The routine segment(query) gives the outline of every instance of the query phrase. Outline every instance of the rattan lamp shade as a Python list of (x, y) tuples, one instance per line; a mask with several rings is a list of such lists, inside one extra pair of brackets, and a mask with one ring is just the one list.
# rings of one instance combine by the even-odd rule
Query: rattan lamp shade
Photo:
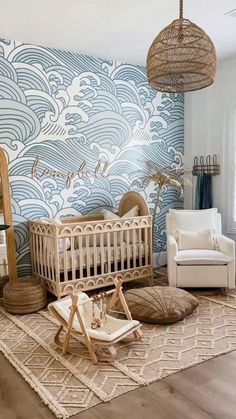
[(208, 35), (199, 27), (187, 19), (182, 18), (173, 21), (172, 23), (162, 30), (154, 40), (149, 50), (147, 60), (147, 71), (149, 83), (155, 90), (166, 92), (185, 92), (197, 90), (204, 88), (210, 85), (214, 82), (216, 71), (216, 54), (214, 45)]

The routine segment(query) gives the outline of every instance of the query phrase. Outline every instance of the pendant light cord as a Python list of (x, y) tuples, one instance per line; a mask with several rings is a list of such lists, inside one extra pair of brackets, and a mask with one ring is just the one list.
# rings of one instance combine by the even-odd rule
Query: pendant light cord
[(180, 0), (179, 5), (179, 19), (183, 19), (183, 0)]

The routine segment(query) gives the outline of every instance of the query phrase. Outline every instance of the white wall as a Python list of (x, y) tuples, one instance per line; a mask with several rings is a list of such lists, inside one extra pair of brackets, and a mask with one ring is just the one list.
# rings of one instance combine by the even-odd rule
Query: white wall
[[(185, 166), (192, 168), (194, 156), (213, 154), (217, 154), (221, 172), (220, 175), (213, 177), (213, 203), (223, 215), (223, 229), (226, 233), (226, 209), (227, 187), (228, 182), (227, 175), (227, 171), (229, 139), (229, 127), (230, 113), (236, 106), (236, 59), (219, 64), (216, 80), (214, 84), (210, 87), (197, 92), (189, 93), (185, 95)], [(185, 200), (184, 204), (185, 208), (194, 208), (194, 197), (196, 177), (192, 177), (193, 181), (192, 188), (186, 186), (185, 193)]]

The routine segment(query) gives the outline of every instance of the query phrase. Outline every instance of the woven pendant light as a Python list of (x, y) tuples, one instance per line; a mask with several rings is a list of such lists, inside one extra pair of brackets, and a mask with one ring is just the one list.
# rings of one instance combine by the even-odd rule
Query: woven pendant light
[(187, 92), (202, 89), (210, 85), (214, 82), (216, 70), (216, 54), (214, 45), (209, 37), (200, 27), (183, 17), (183, 0), (180, 0), (180, 16), (160, 32), (153, 42), (149, 50), (147, 60), (147, 73), (150, 86), (156, 90), (166, 92)]

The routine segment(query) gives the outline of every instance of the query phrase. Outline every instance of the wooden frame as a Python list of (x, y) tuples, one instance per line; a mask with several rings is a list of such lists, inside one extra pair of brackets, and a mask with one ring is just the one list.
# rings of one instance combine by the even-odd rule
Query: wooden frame
[[(74, 217), (73, 222), (64, 219), (63, 224), (50, 223), (48, 224), (39, 220), (29, 221), (32, 272), (34, 276), (45, 280), (48, 290), (59, 298), (68, 294), (82, 290), (94, 289), (114, 284), (112, 280), (121, 278), (125, 281), (129, 281), (142, 278), (152, 278), (152, 219), (150, 215), (134, 217), (128, 219), (112, 220), (104, 220), (95, 215), (95, 220), (83, 221), (83, 217)], [(68, 239), (70, 243), (69, 250), (67, 247)]]
[(91, 214), (83, 216), (64, 217), (59, 224), (54, 220), (47, 222), (39, 220), (29, 221), (32, 274), (45, 280), (48, 290), (59, 298), (74, 292), (85, 290), (95, 289), (113, 284), (114, 279), (122, 278), (123, 282), (145, 278), (152, 280), (153, 273), (152, 264), (152, 218), (149, 214), (146, 202), (139, 193), (131, 191), (124, 195), (120, 202), (118, 213), (123, 216), (131, 207), (138, 205), (140, 215), (136, 217), (104, 220), (102, 214)]
[[(62, 354), (64, 355), (68, 352), (74, 355), (85, 357), (87, 356), (80, 349), (69, 345), (70, 338), (73, 337), (83, 343), (87, 348), (91, 359), (94, 364), (98, 362), (97, 355), (96, 356), (97, 347), (106, 348), (108, 352), (108, 356), (103, 356), (98, 360), (110, 362), (114, 360), (117, 354), (114, 344), (133, 335), (132, 341), (136, 341), (142, 339), (142, 332), (140, 331), (141, 323), (135, 326), (112, 341), (107, 341), (91, 338), (89, 335), (82, 317), (80, 313), (79, 306), (87, 303), (92, 300), (93, 297), (78, 305), (78, 294), (71, 294), (70, 298), (72, 302), (68, 322), (62, 317), (54, 307), (54, 303), (50, 303), (48, 307), (50, 311), (60, 323), (60, 325), (54, 339), (55, 344), (62, 350)], [(114, 280), (115, 285), (115, 289), (107, 291), (106, 295), (112, 295), (108, 305), (107, 313), (113, 311), (112, 309), (119, 298), (124, 311), (124, 313), (128, 320), (132, 321), (132, 317), (125, 299), (122, 289), (122, 281), (120, 280)], [(73, 322), (76, 316), (81, 327), (81, 332), (73, 330)], [(65, 335), (64, 340), (60, 340), (60, 334), (65, 330)]]
[(6, 152), (0, 147), (0, 167), (2, 187), (3, 199), (3, 204), (4, 220), (5, 224), (10, 226), (6, 231), (7, 254), (8, 262), (8, 266), (9, 278), (11, 281), (17, 279), (16, 252), (15, 241), (13, 224), (12, 215), (11, 204), (10, 191), (8, 171), (8, 164), (6, 156)]

